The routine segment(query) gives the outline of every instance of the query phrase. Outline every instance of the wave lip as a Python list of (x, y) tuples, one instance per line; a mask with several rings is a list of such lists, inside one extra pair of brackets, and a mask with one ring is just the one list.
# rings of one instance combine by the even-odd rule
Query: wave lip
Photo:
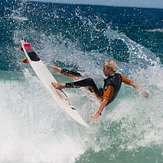
[(145, 31), (152, 32), (158, 32), (163, 33), (163, 28), (159, 28), (157, 29), (147, 30)]

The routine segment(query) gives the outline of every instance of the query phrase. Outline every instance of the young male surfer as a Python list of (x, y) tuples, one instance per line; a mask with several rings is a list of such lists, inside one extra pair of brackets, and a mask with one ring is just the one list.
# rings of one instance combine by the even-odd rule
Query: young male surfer
[[(99, 89), (97, 87), (93, 79), (92, 78), (88, 78), (73, 82), (69, 83), (56, 83), (52, 82), (52, 84), (56, 89), (71, 88), (88, 87), (91, 91), (91, 92), (95, 93), (96, 97), (100, 99), (101, 100), (101, 104), (96, 114), (92, 115), (91, 118), (93, 121), (97, 121), (99, 116), (101, 115), (101, 113), (106, 105), (110, 104), (116, 97), (120, 89), (122, 82), (131, 86), (142, 92), (145, 98), (148, 98), (149, 94), (145, 91), (137, 84), (128, 79), (124, 76), (122, 74), (116, 73), (117, 69), (117, 66), (114, 60), (109, 60), (105, 62), (103, 66), (103, 71), (104, 75), (108, 78), (104, 79), (104, 87)], [(68, 76), (75, 77), (80, 77), (83, 76), (79, 73), (74, 72), (66, 69), (62, 69), (59, 67), (53, 65), (49, 66), (54, 69), (56, 71)]]

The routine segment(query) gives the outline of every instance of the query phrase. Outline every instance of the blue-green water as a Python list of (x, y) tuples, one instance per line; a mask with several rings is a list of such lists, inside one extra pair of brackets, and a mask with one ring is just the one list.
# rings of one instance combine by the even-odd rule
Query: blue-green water
[[(73, 5), (18, 1), (0, 1), (0, 7), (0, 97), (0, 162), (9, 163), (20, 163), (24, 162), (33, 163), (85, 163), (89, 162), (94, 163), (163, 163), (163, 70), (163, 9), (125, 8), (101, 6)], [(99, 106), (99, 101), (85, 89), (74, 90), (65, 90), (71, 101), (85, 120), (90, 125), (89, 129), (84, 128), (69, 117), (59, 107), (48, 92), (43, 86), (29, 65), (21, 63), (19, 58), (24, 58), (24, 54), (18, 48), (23, 37), (29, 42), (49, 69), (56, 77), (59, 82), (71, 81), (70, 79), (55, 73), (50, 70), (49, 65), (53, 64), (73, 70), (77, 70), (83, 74), (94, 78), (98, 85), (101, 85), (103, 76), (102, 67), (105, 60), (114, 59), (117, 63), (119, 72), (137, 83), (150, 93), (149, 99), (146, 99), (134, 89), (126, 85), (123, 85), (116, 99), (111, 105), (107, 106), (97, 123), (92, 122), (89, 117), (97, 111)]]

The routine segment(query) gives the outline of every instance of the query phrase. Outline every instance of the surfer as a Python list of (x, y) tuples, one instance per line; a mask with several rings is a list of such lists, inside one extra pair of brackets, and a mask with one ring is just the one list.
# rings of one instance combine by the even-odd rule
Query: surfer
[[(145, 91), (137, 84), (127, 78), (121, 74), (117, 73), (116, 74), (117, 68), (117, 66), (114, 60), (109, 60), (105, 62), (103, 66), (103, 71), (104, 75), (108, 78), (104, 79), (104, 87), (98, 89), (93, 79), (92, 78), (88, 78), (73, 82), (67, 83), (56, 83), (52, 82), (52, 85), (57, 89), (69, 88), (73, 88), (88, 87), (91, 92), (95, 93), (96, 97), (101, 100), (101, 104), (96, 114), (92, 115), (91, 118), (93, 121), (97, 121), (99, 116), (100, 116), (102, 111), (103, 111), (104, 107), (111, 103), (116, 97), (120, 89), (122, 82), (131, 86), (142, 92), (145, 98), (148, 98), (149, 94)], [(49, 66), (54, 70), (62, 74), (73, 77), (81, 77), (83, 76), (79, 73), (67, 70), (68, 69), (63, 69), (59, 67), (53, 65)]]

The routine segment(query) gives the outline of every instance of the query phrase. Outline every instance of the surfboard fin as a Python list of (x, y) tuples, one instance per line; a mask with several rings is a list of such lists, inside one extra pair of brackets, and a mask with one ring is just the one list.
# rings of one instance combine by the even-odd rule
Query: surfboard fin
[(27, 58), (25, 59), (21, 58), (21, 61), (24, 63), (29, 64), (29, 62)]
[(19, 49), (24, 52), (23, 48), (20, 46), (19, 45)]

